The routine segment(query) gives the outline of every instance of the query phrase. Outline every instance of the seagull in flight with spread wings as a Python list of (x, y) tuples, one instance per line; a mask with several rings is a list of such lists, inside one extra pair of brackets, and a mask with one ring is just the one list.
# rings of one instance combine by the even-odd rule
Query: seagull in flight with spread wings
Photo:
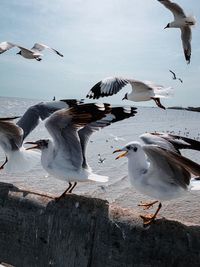
[(155, 101), (156, 105), (161, 108), (164, 109), (166, 108), (161, 104), (160, 99), (161, 98), (167, 98), (172, 95), (172, 88), (170, 87), (167, 88), (161, 85), (155, 84), (153, 82), (147, 81), (141, 81), (132, 79), (128, 79), (120, 77), (109, 77), (102, 80), (93, 86), (88, 93), (86, 97), (92, 99), (97, 99), (101, 97), (105, 97), (113, 95), (118, 93), (122, 88), (128, 84), (130, 84), (132, 88), (132, 90), (130, 93), (126, 93), (123, 99), (121, 100), (128, 100), (138, 102), (143, 101), (147, 101), (151, 100)]
[(182, 8), (182, 7), (175, 3), (170, 1), (171, 0), (157, 0), (173, 13), (174, 19), (174, 21), (167, 24), (168, 25), (164, 28), (180, 28), (181, 32), (182, 45), (183, 47), (185, 58), (188, 64), (190, 63), (191, 55), (191, 43), (192, 35), (191, 26), (195, 25), (196, 23), (194, 16), (187, 16)]
[(34, 59), (41, 62), (43, 54), (41, 52), (46, 49), (48, 49), (52, 51), (61, 57), (63, 57), (63, 55), (59, 52), (53, 48), (50, 47), (44, 44), (36, 43), (34, 45), (31, 49), (26, 48), (16, 44), (9, 42), (5, 41), (0, 43), (0, 54), (1, 54), (11, 49), (11, 48), (18, 47), (20, 50), (17, 54), (22, 56), (23, 57), (27, 59)]

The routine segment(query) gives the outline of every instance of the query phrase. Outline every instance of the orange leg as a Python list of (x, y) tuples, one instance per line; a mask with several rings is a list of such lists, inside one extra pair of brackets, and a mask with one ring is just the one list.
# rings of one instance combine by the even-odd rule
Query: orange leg
[(154, 201), (149, 203), (145, 203), (141, 202), (142, 203), (138, 204), (138, 206), (143, 207), (144, 210), (146, 210), (152, 207), (153, 207), (154, 204), (158, 203), (158, 201)]
[(160, 99), (161, 98), (156, 98), (152, 97), (152, 98), (155, 102), (157, 106), (163, 109), (167, 109), (161, 104)]
[(148, 226), (153, 223), (156, 217), (162, 206), (161, 202), (160, 202), (156, 211), (154, 214), (144, 215), (140, 215), (140, 216), (143, 220), (143, 224), (144, 226)]

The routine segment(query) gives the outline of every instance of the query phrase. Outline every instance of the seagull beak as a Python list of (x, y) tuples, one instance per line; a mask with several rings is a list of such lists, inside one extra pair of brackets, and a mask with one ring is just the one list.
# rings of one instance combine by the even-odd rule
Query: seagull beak
[(40, 145), (36, 142), (25, 142), (25, 144), (30, 144), (34, 146), (26, 148), (26, 150), (36, 149), (40, 149)]
[[(116, 160), (120, 158), (125, 157), (128, 153), (128, 151), (125, 151), (125, 152), (121, 154), (115, 158)], [(120, 149), (117, 150), (116, 150), (112, 153), (120, 152), (124, 151)]]

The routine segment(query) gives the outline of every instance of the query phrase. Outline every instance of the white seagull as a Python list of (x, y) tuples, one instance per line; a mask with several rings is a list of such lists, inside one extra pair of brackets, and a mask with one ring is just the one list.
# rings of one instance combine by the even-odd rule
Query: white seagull
[(157, 106), (163, 109), (165, 109), (165, 107), (161, 104), (160, 99), (161, 98), (167, 98), (172, 95), (172, 88), (170, 87), (167, 88), (161, 85), (154, 84), (153, 82), (147, 81), (141, 81), (132, 79), (128, 79), (119, 77), (108, 77), (95, 84), (88, 93), (86, 97), (92, 99), (97, 99), (101, 97), (110, 96), (118, 93), (122, 88), (128, 84), (130, 84), (132, 88), (132, 90), (130, 93), (126, 93), (123, 99), (122, 100), (126, 99), (128, 100), (137, 102), (144, 101), (154, 100)]
[(12, 117), (8, 118), (0, 118), (0, 145), (4, 151), (6, 155), (6, 159), (2, 166), (0, 168), (1, 172), (3, 169), (6, 173), (17, 172), (21, 172), (28, 171), (34, 167), (38, 162), (39, 164), (40, 155), (38, 152), (34, 151), (26, 151), (24, 147), (23, 146), (23, 129), (15, 124), (15, 123), (12, 121), (18, 117)]
[(0, 118), (0, 145), (4, 151), (6, 158), (5, 162), (0, 166), (0, 170), (4, 170), (6, 173), (27, 171), (34, 167), (40, 160), (40, 156), (38, 152), (32, 151), (26, 151), (23, 146), (24, 139), (28, 136), (30, 132), (34, 130), (39, 123), (40, 119), (44, 120), (48, 117), (54, 112), (60, 109), (73, 107), (83, 102), (73, 99), (67, 99), (65, 100), (56, 101), (48, 102), (42, 102), (32, 106), (28, 108), (24, 115), (20, 118), (16, 124), (15, 124), (13, 120), (19, 117), (4, 118)]
[(42, 59), (43, 54), (40, 52), (43, 51), (44, 49), (48, 49), (52, 51), (58, 55), (62, 57), (64, 56), (59, 52), (53, 48), (50, 47), (44, 44), (36, 43), (34, 45), (31, 49), (28, 49), (19, 45), (9, 42), (5, 41), (1, 43), (0, 44), (0, 54), (1, 54), (14, 47), (18, 47), (20, 50), (17, 54), (22, 56), (27, 59), (36, 59), (37, 61), (41, 61)]
[(123, 151), (124, 152), (115, 159), (121, 158), (126, 156), (128, 159), (128, 174), (131, 185), (143, 194), (155, 199), (157, 200), (150, 203), (143, 203), (139, 205), (147, 209), (151, 207), (156, 203), (159, 202), (158, 208), (153, 215), (141, 216), (144, 222), (144, 225), (149, 225), (153, 222), (162, 206), (161, 201), (170, 200), (184, 195), (188, 189), (195, 190), (199, 190), (200, 188), (198, 181), (191, 182), (191, 174), (198, 176), (200, 175), (200, 165), (187, 158), (182, 156), (176, 152), (174, 152), (170, 149), (164, 148), (163, 145), (142, 145), (138, 142), (131, 142), (121, 149), (115, 150), (114, 153)]
[(65, 109), (53, 113), (46, 121), (45, 125), (53, 140), (39, 140), (35, 142), (26, 142), (34, 146), (26, 149), (40, 149), (42, 153), (41, 156), (41, 162), (44, 169), (50, 174), (56, 178), (66, 181), (70, 184), (68, 187), (60, 197), (56, 198), (58, 200), (64, 196), (68, 191), (70, 194), (78, 182), (86, 182), (88, 181), (107, 182), (109, 177), (98, 175), (93, 173), (86, 160), (86, 148), (90, 137), (92, 133), (114, 122), (122, 120), (133, 116), (137, 113), (135, 108), (112, 107), (108, 104), (97, 104), (92, 103), (88, 104), (82, 104), (67, 110)]
[(191, 53), (191, 41), (192, 37), (191, 26), (195, 25), (196, 21), (194, 17), (195, 16), (186, 16), (184, 10), (177, 4), (168, 0), (157, 0), (173, 13), (174, 17), (174, 21), (170, 23), (169, 22), (165, 28), (180, 28), (181, 32), (181, 36), (182, 42), (185, 58), (188, 64), (190, 63)]

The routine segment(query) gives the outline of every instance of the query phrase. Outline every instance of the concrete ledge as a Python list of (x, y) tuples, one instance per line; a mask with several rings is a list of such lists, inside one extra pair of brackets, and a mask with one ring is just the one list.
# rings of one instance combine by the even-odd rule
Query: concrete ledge
[(136, 267), (179, 266), (200, 266), (200, 226), (187, 226), (175, 221), (159, 220), (147, 230), (143, 228), (141, 220), (130, 210), (125, 210), (119, 207), (113, 206), (109, 207), (109, 203), (104, 200), (70, 194), (64, 199), (57, 203), (49, 197), (41, 197), (30, 194), (24, 197), (19, 189), (10, 184), (0, 183), (0, 262), (4, 262), (19, 267), (43, 267), (47, 266), (66, 267), (127, 267), (132, 266)]

